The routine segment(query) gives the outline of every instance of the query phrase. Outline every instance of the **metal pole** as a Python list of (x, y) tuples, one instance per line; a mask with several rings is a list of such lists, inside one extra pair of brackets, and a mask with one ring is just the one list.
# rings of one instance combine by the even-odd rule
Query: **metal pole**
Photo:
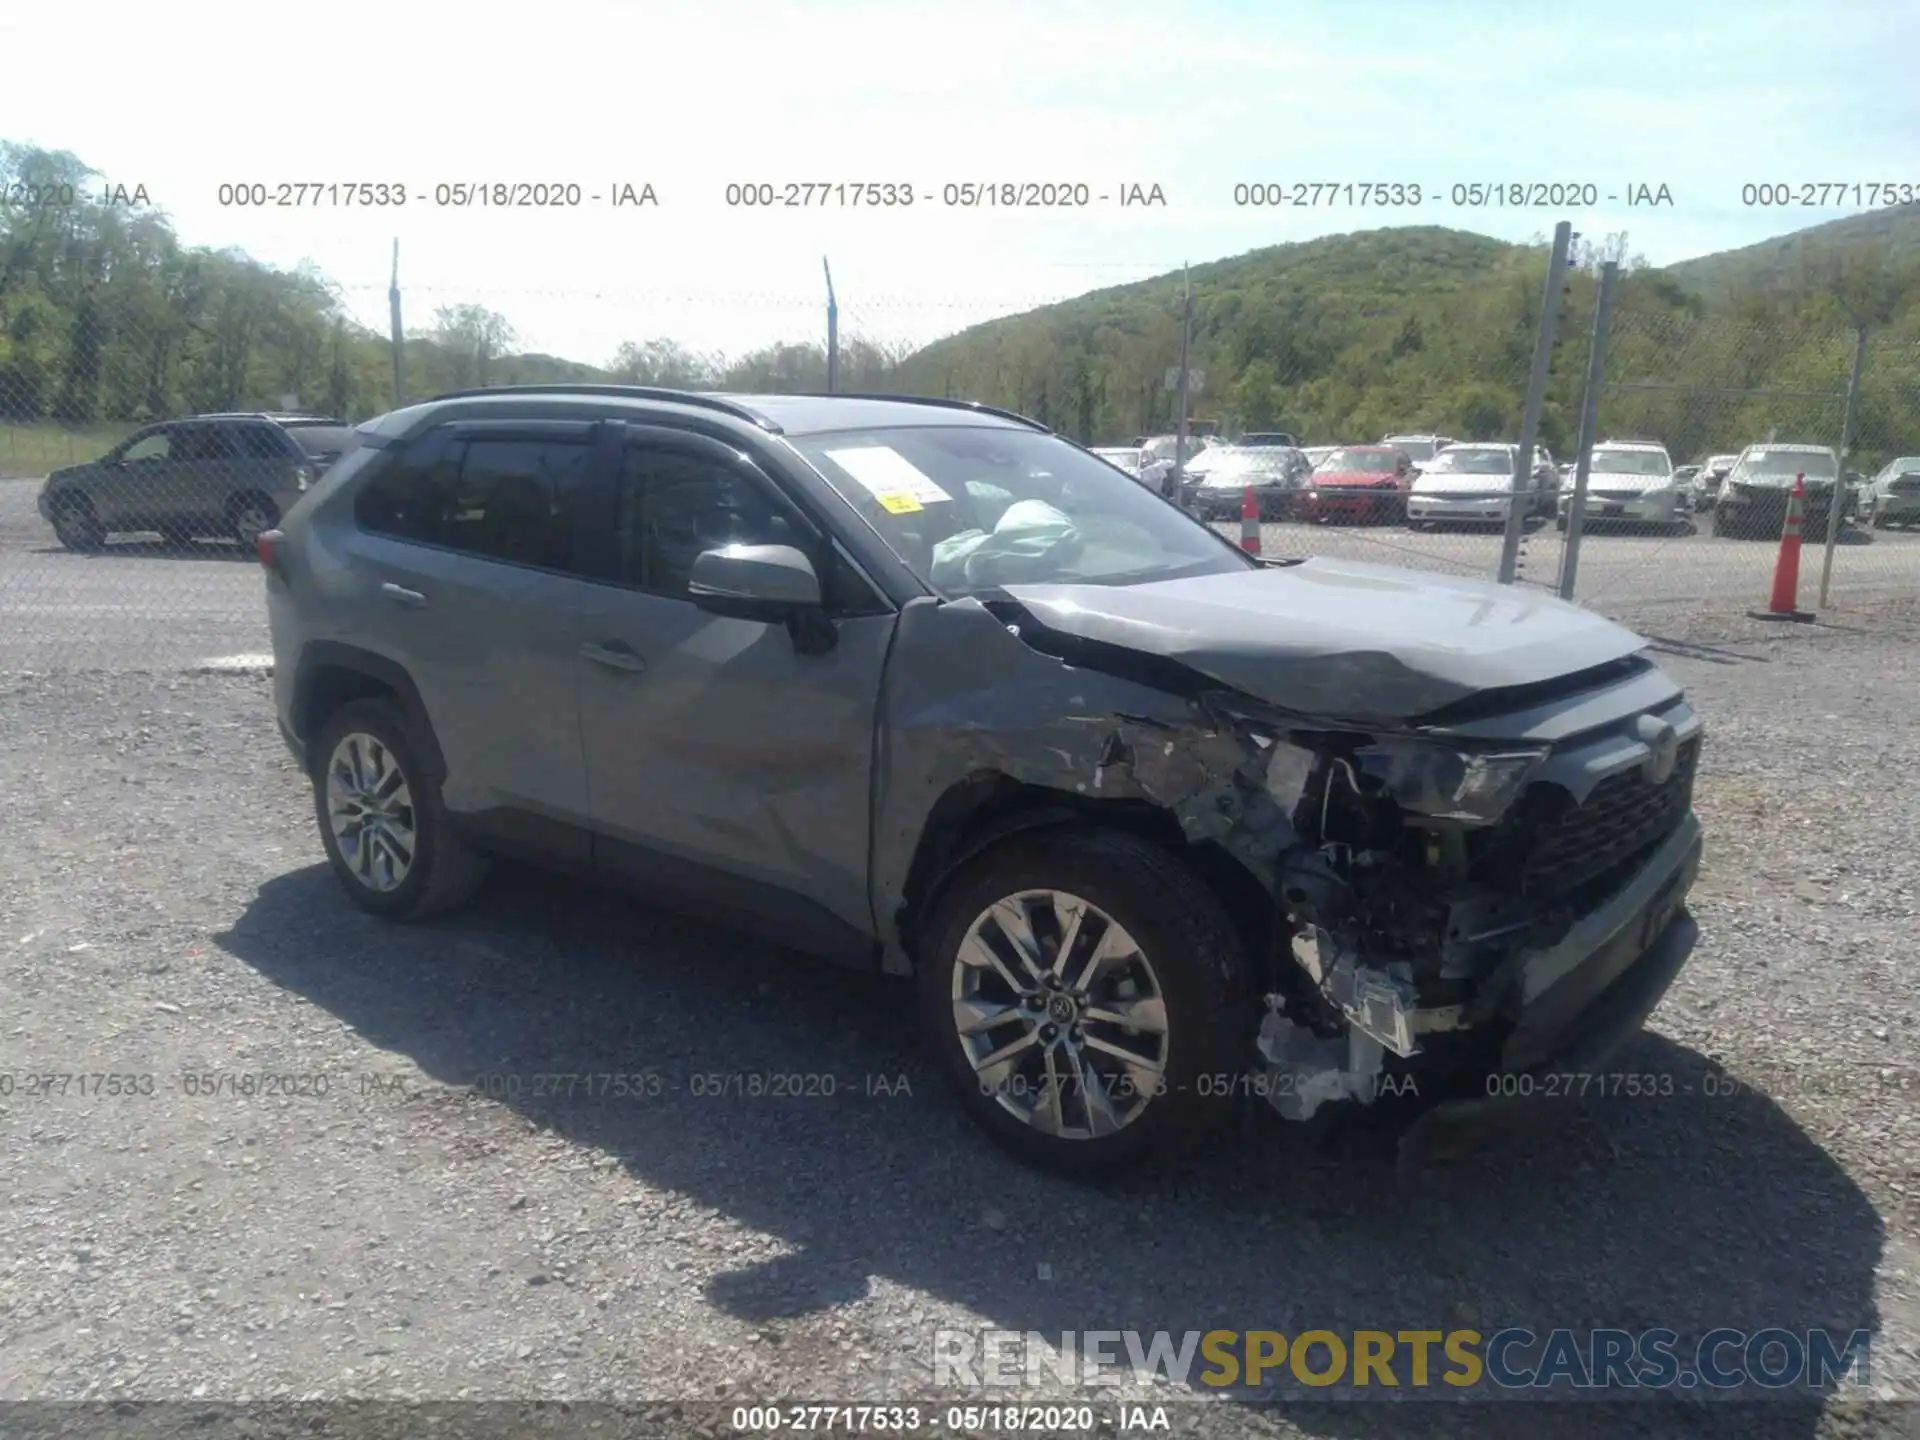
[(823, 269), (827, 290), (827, 389), (829, 393), (837, 393), (839, 386), (839, 358), (838, 345), (837, 302), (827, 258), (823, 256)]
[(1183, 265), (1185, 288), (1178, 382), (1178, 412), (1175, 461), (1171, 480), (1173, 496), (1177, 501), (1183, 490), (1185, 460), (1187, 456), (1190, 415), (1190, 374), (1189, 367), (1193, 304), (1191, 281), (1187, 267)]
[(392, 270), (389, 292), (394, 404), (396, 408), (405, 405), (404, 353), (401, 294), (398, 282), (398, 257), (399, 243), (397, 238), (393, 241)]
[(1573, 493), (1571, 498), (1558, 592), (1561, 599), (1571, 600), (1574, 596), (1590, 469), (1591, 450), (1596, 438), (1598, 409), (1604, 383), (1605, 360), (1609, 340), (1612, 303), (1618, 275), (1618, 262), (1608, 260), (1602, 267), (1596, 303), (1580, 423)]
[(1561, 221), (1556, 226), (1544, 292), (1535, 353), (1526, 396), (1519, 447), (1515, 460), (1514, 491), (1508, 510), (1498, 576), (1499, 583), (1512, 584), (1516, 579), (1520, 548), (1527, 516), (1521, 502), (1531, 491), (1535, 449), (1561, 305), (1572, 235), (1571, 222)]
[(1845, 474), (1855, 426), (1859, 387), (1868, 341), (1868, 329), (1863, 324), (1858, 330), (1844, 407), (1839, 456), (1841, 473), (1837, 476), (1829, 507), (1818, 602), (1818, 608), (1824, 610), (1828, 604), (1830, 584), (1844, 501), (1847, 491)]

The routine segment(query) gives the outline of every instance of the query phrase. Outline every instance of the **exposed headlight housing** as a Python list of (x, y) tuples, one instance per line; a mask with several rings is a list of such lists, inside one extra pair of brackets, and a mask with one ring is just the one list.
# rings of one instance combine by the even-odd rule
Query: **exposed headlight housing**
[(1416, 815), (1477, 825), (1493, 824), (1508, 809), (1549, 752), (1543, 748), (1479, 752), (1448, 745), (1409, 739), (1391, 739), (1359, 748), (1353, 758), (1360, 772), (1374, 780), (1404, 811)]

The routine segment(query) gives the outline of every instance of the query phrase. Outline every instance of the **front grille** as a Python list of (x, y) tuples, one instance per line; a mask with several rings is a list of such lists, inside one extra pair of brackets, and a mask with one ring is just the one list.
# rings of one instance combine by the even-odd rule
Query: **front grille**
[(1673, 833), (1690, 808), (1700, 743), (1697, 736), (1680, 746), (1672, 774), (1661, 784), (1650, 783), (1638, 768), (1603, 779), (1580, 805), (1573, 805), (1565, 790), (1536, 784), (1500, 825), (1479, 837), (1473, 846), (1473, 868), (1478, 878), (1512, 889), (1517, 879), (1520, 895), (1537, 902), (1570, 901), (1596, 882), (1609, 881)]
[(1890, 483), (1887, 488), (1890, 493), (1908, 494), (1920, 492), (1920, 475), (1903, 475)]

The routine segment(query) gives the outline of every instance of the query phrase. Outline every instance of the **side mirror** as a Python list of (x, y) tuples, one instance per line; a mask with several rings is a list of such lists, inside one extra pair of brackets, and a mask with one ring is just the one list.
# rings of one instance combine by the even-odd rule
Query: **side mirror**
[(702, 552), (694, 559), (689, 582), (689, 596), (698, 607), (715, 614), (736, 618), (774, 622), (790, 620), (799, 612), (821, 609), (822, 601), (819, 579), (809, 558), (801, 550), (785, 545), (732, 545)]

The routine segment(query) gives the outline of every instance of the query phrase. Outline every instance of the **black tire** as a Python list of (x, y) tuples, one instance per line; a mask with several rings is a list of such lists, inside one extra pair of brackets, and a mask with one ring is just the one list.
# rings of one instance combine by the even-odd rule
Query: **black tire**
[(1733, 534), (1733, 528), (1724, 510), (1717, 507), (1712, 511), (1711, 534), (1716, 537), (1726, 538)]
[(107, 536), (89, 497), (82, 494), (61, 495), (52, 505), (52, 523), (56, 537), (64, 548), (77, 553), (90, 553), (101, 550)]
[[(257, 492), (234, 496), (227, 505), (225, 515), (231, 535), (243, 547), (251, 551), (259, 534), (274, 527), (279, 523), (280, 513), (276, 504), (269, 496)], [(251, 515), (261, 522), (256, 527), (246, 518)]]
[[(460, 907), (475, 896), (490, 870), (488, 860), (452, 830), (437, 785), (428, 780), (419, 749), (397, 704), (379, 698), (352, 701), (333, 711), (317, 729), (312, 754), (312, 779), (316, 819), (330, 866), (353, 902), (371, 913), (398, 920), (422, 919)], [(397, 887), (383, 892), (372, 888), (360, 879), (342, 853), (330, 822), (326, 786), (327, 766), (340, 741), (353, 732), (365, 733), (384, 747), (397, 764), (413, 802), (411, 809), (416, 845), (410, 869)]]
[[(969, 862), (943, 886), (926, 919), (916, 976), (922, 1014), (944, 1073), (966, 1112), (1004, 1149), (1037, 1168), (1078, 1179), (1097, 1179), (1167, 1161), (1203, 1138), (1232, 1111), (1226, 1095), (1241, 1093), (1234, 1081), (1253, 1061), (1258, 1016), (1243, 944), (1218, 896), (1175, 854), (1122, 831), (1063, 829), (1008, 840)], [(958, 950), (974, 921), (993, 904), (1022, 890), (1053, 889), (1077, 896), (1103, 910), (1135, 938), (1154, 970), (1167, 1013), (1165, 1086), (1120, 1130), (1097, 1138), (1062, 1138), (1041, 1132), (1007, 1111), (979, 1082), (954, 1026), (952, 996)]]

